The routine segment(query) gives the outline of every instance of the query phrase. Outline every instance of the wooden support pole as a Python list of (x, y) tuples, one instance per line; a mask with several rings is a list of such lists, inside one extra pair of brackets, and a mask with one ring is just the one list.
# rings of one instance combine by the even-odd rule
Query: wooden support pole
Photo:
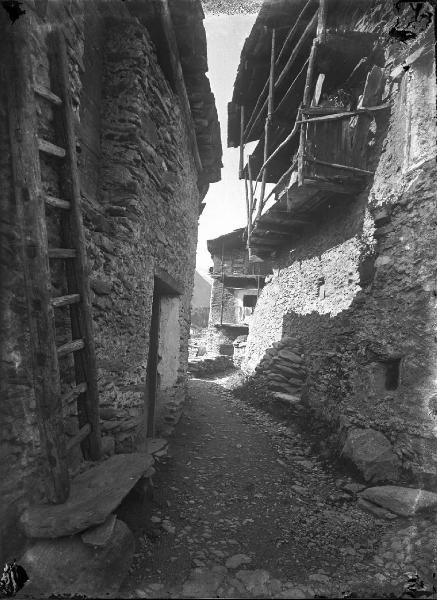
[(244, 106), (240, 106), (240, 149), (239, 172), (239, 179), (243, 178), (244, 160), (244, 126), (245, 110)]
[[(318, 45), (318, 41), (316, 37), (313, 41), (309, 59), (302, 105), (303, 109), (308, 106), (310, 99), (310, 93)], [(299, 149), (298, 154), (298, 184), (302, 186), (304, 178), (304, 161), (306, 137), (306, 124), (301, 124)]]
[(248, 183), (247, 176), (246, 172), (244, 173), (245, 191), (246, 208), (247, 214), (247, 222), (249, 223), (250, 214), (249, 199)]
[[(295, 46), (291, 55), (279, 76), (274, 85), (275, 90), (282, 84), (289, 72), (301, 48), (311, 31), (316, 28), (317, 18), (317, 10)], [(249, 122), (244, 135), (246, 140), (250, 137), (253, 129), (257, 127), (262, 117), (262, 115), (268, 104), (268, 99), (265, 100), (258, 114), (254, 115), (254, 119), (251, 126)]]
[(33, 80), (31, 41), (31, 32), (28, 25), (29, 20), (22, 18), (11, 28), (8, 61), (9, 68), (7, 89), (8, 97), (8, 113), (12, 171), (17, 218), (21, 239), (21, 260), (24, 278), (24, 292), (27, 304), (29, 335), (29, 351), (31, 360), (36, 407), (36, 417), (39, 430), (43, 472), (43, 483), (48, 502), (61, 503), (68, 499), (70, 486), (66, 454), (58, 360), (55, 343), (54, 314), (49, 295), (50, 274), (47, 247), (47, 235), (44, 197), (40, 194), (41, 180), (39, 154), (36, 135), (37, 129)]
[(254, 205), (253, 184), (251, 164), (251, 154), (248, 158), (248, 163), (249, 185), (249, 212), (248, 229), (248, 233), (247, 246), (250, 247), (250, 242), (252, 227), (252, 217)]
[(317, 31), (317, 36), (320, 43), (325, 43), (326, 32), (327, 12), (327, 0), (319, 0), (318, 20)]
[[(270, 133), (273, 108), (274, 78), (275, 56), (275, 50), (276, 34), (275, 29), (272, 30), (271, 45), (271, 57), (270, 64), (269, 85), (268, 106), (268, 110), (265, 125), (264, 148), (264, 163), (267, 161), (269, 148), (269, 137)], [(260, 194), (260, 198), (258, 206), (258, 216), (260, 216), (262, 210), (265, 191), (267, 172), (265, 167), (262, 172), (262, 181)]]
[(223, 323), (224, 301), (224, 242), (222, 239), (221, 265), (221, 282), (222, 286), (221, 295), (221, 304), (220, 321), (220, 325), (224, 324)]
[[(275, 61), (275, 67), (279, 65), (280, 60), (286, 51), (298, 27), (307, 8), (311, 5), (313, 0), (308, 0), (307, 2), (295, 21), (288, 34), (280, 51), (278, 56)], [(267, 78), (263, 88), (258, 98), (247, 125), (244, 133), (245, 137), (250, 130), (257, 115), (261, 102), (264, 102), (265, 98), (269, 85), (269, 78)]]

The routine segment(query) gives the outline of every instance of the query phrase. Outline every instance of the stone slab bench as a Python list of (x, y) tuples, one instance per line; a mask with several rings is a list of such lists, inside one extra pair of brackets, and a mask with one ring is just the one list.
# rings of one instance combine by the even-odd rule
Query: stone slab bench
[(72, 535), (82, 532), (87, 529), (105, 522), (108, 517), (119, 505), (139, 480), (155, 462), (150, 451), (145, 453), (117, 454), (91, 468), (72, 480), (70, 496), (66, 502), (58, 505), (48, 504), (34, 505), (25, 510), (20, 519), (27, 537), (34, 538), (55, 538)]

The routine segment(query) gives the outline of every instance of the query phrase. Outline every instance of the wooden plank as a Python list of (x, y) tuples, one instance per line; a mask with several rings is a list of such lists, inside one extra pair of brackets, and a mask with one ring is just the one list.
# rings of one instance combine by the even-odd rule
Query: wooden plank
[(61, 401), (64, 406), (74, 401), (77, 397), (86, 392), (87, 388), (87, 382), (82, 382), (74, 387), (70, 390), (61, 396)]
[(66, 295), (52, 298), (51, 303), (54, 308), (70, 305), (80, 302), (80, 295), (78, 294), (69, 294), (71, 295)]
[(93, 431), (81, 444), (85, 459), (98, 460), (101, 455), (101, 442), (97, 374), (91, 304), (85, 238), (82, 216), (80, 185), (77, 163), (75, 136), (68, 63), (65, 41), (61, 31), (56, 31), (50, 38), (52, 72), (51, 73), (51, 87), (64, 101), (63, 109), (57, 116), (57, 129), (67, 152), (65, 164), (65, 175), (62, 179), (63, 195), (71, 200), (71, 210), (66, 214), (63, 231), (64, 243), (76, 249), (76, 260), (66, 263), (68, 294), (80, 294), (81, 302), (73, 305), (70, 310), (73, 338), (82, 338), (86, 344), (82, 352), (74, 354), (76, 381), (87, 381), (87, 390), (78, 399), (78, 415), (80, 428), (89, 422)]
[(62, 105), (62, 99), (50, 90), (44, 86), (37, 84), (34, 85), (34, 90), (36, 94), (44, 98), (50, 102), (58, 106)]
[(61, 158), (65, 157), (66, 153), (65, 149), (50, 142), (42, 138), (38, 138), (38, 147), (40, 151), (53, 156)]
[[(367, 142), (369, 129), (373, 118), (366, 114), (360, 114), (357, 120), (353, 142), (352, 161), (353, 165), (366, 165)], [(357, 107), (358, 109), (370, 106), (378, 105), (382, 95), (384, 76), (384, 72), (381, 67), (373, 66), (367, 76), (360, 105)]]
[(275, 193), (278, 188), (292, 172), (296, 167), (297, 163), (297, 159), (295, 159), (292, 163), (291, 165), (280, 178), (275, 186), (271, 191), (267, 197), (265, 201), (266, 204), (267, 202), (271, 196)]
[(69, 210), (71, 207), (71, 203), (68, 201), (49, 195), (45, 194), (44, 197), (46, 204), (47, 204), (56, 208), (62, 209), (65, 210)]
[(352, 166), (333, 163), (317, 159), (305, 155), (304, 160), (314, 163), (330, 167), (335, 169), (339, 169), (346, 170), (360, 174), (373, 175), (375, 172), (371, 171), (358, 168)]
[(76, 250), (75, 249), (67, 248), (49, 248), (48, 251), (48, 257), (54, 259), (71, 259), (76, 258), (77, 254)]
[(81, 350), (85, 347), (85, 343), (83, 339), (77, 339), (66, 343), (59, 347), (57, 349), (58, 358), (61, 358), (67, 355)]
[[(33, 83), (31, 39), (32, 35), (28, 19), (19, 19), (8, 33), (10, 37), (6, 46), (9, 56), (5, 62), (8, 66), (8, 113), (12, 171), (17, 215), (21, 236), (21, 258), (24, 276), (30, 344), (29, 350), (31, 359), (37, 423), (40, 437), (42, 460), (42, 480), (48, 502), (61, 503), (68, 498), (70, 485), (66, 455), (58, 360), (55, 343), (54, 316), (49, 296), (50, 275), (47, 248), (47, 233), (44, 202), (40, 193), (41, 185), (41, 176), (36, 132), (37, 128)], [(27, 252), (31, 248), (39, 251)]]
[(69, 440), (67, 442), (66, 446), (67, 452), (69, 451), (77, 445), (83, 442), (83, 441), (91, 432), (91, 425), (88, 423), (86, 424), (80, 428), (79, 432)]

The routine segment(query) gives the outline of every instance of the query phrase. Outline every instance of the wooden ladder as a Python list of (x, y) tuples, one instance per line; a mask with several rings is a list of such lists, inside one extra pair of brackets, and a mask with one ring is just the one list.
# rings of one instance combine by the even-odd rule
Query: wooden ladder
[[(80, 188), (75, 142), (74, 118), (70, 94), (70, 87), (66, 47), (62, 30), (57, 30), (48, 34), (51, 89), (35, 84), (29, 44), (30, 34), (29, 27), (23, 19), (12, 35), (10, 69), (8, 84), (8, 106), (14, 190), (18, 223), (21, 231), (21, 249), (29, 320), (30, 338), (37, 415), (42, 447), (47, 455), (46, 476), (46, 491), (49, 501), (60, 503), (68, 498), (70, 485), (67, 452), (80, 442), (84, 458), (97, 461), (101, 454), (101, 447), (96, 366), (84, 230), (82, 218)], [(42, 192), (40, 153), (48, 154), (59, 162), (61, 198), (55, 197)], [(55, 114), (56, 144), (38, 137), (37, 101), (50, 103)], [(62, 248), (48, 247), (47, 222), (45, 212), (46, 204), (60, 211)], [(71, 341), (59, 347), (55, 340), (55, 311), (63, 307), (69, 307), (71, 325)], [(50, 261), (64, 260), (68, 295), (51, 297), (51, 278)], [(73, 352), (76, 385), (62, 396), (59, 361)], [(77, 399), (79, 433), (66, 442), (63, 418), (64, 406)]]

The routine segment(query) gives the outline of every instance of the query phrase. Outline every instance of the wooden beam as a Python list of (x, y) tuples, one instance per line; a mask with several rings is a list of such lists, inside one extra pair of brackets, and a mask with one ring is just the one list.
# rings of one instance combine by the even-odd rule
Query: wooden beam
[(351, 166), (332, 163), (313, 158), (306, 155), (303, 160), (326, 166), (331, 167), (335, 169), (339, 169), (346, 170), (361, 174), (372, 175), (375, 173), (372, 171), (366, 170)]
[(71, 295), (66, 295), (52, 298), (51, 303), (54, 308), (70, 305), (80, 302), (80, 295), (78, 294), (69, 294)]
[(47, 194), (43, 196), (46, 203), (47, 204), (55, 208), (66, 210), (68, 210), (72, 207), (70, 202)]
[(42, 138), (38, 138), (38, 147), (41, 152), (60, 158), (64, 158), (66, 154), (65, 149), (54, 144)]
[(50, 90), (44, 86), (37, 84), (34, 85), (34, 90), (36, 94), (52, 103), (53, 104), (59, 107), (62, 103), (62, 99)]
[(85, 347), (85, 343), (83, 339), (76, 339), (78, 340), (73, 340), (64, 344), (57, 349), (58, 358), (60, 358), (83, 349)]
[(398, 79), (402, 74), (406, 72), (406, 66), (407, 68), (423, 56), (424, 56), (433, 51), (433, 44), (427, 44), (420, 47), (409, 56), (406, 59), (402, 64), (396, 66), (390, 73), (390, 78), (394, 80)]
[(91, 425), (88, 423), (86, 424), (80, 428), (79, 432), (68, 441), (66, 445), (67, 451), (69, 451), (74, 447), (83, 441), (91, 432)]
[(356, 115), (365, 114), (376, 112), (389, 109), (391, 107), (391, 103), (385, 103), (378, 106), (369, 107), (365, 107), (352, 111), (348, 111), (321, 116), (308, 119), (304, 119), (296, 122), (298, 123), (296, 124), (317, 122), (331, 121), (349, 118)]
[(70, 248), (49, 248), (48, 251), (48, 257), (52, 259), (72, 259), (76, 258), (77, 254), (77, 250)]
[[(264, 164), (267, 161), (269, 148), (269, 139), (273, 107), (274, 78), (275, 56), (275, 46), (276, 34), (275, 29), (272, 30), (271, 45), (271, 55), (269, 79), (268, 109), (265, 123), (264, 146)], [(260, 215), (263, 207), (267, 173), (266, 166), (262, 170), (262, 179), (259, 204), (258, 205), (258, 216)]]
[(44, 201), (40, 193), (41, 177), (38, 145), (36, 136), (37, 125), (33, 84), (32, 51), (31, 46), (32, 34), (28, 19), (20, 19), (9, 32), (8, 57), (8, 83), (6, 87), (8, 98), (8, 114), (12, 172), (17, 219), (20, 232), (21, 257), (24, 279), (24, 292), (27, 305), (29, 336), (29, 346), (36, 406), (36, 416), (40, 439), (43, 475), (42, 480), (48, 502), (61, 503), (68, 498), (70, 486), (66, 454), (58, 361), (55, 343), (54, 315), (49, 296), (50, 273), (47, 249), (47, 234)]
[(319, 0), (318, 20), (317, 31), (317, 37), (320, 43), (324, 43), (326, 35), (327, 8), (327, 0)]
[(83, 223), (80, 186), (75, 139), (75, 132), (66, 45), (63, 33), (59, 30), (52, 34), (49, 40), (52, 62), (51, 85), (52, 90), (63, 98), (64, 104), (57, 116), (57, 128), (67, 153), (65, 163), (64, 177), (61, 178), (63, 195), (71, 200), (71, 210), (65, 213), (63, 224), (64, 243), (76, 249), (76, 260), (66, 262), (66, 269), (68, 289), (69, 294), (80, 294), (81, 302), (71, 306), (70, 311), (73, 339), (82, 338), (84, 342), (83, 350), (74, 354), (75, 372), (77, 385), (85, 381), (88, 389), (78, 397), (78, 410), (79, 426), (83, 427), (88, 422), (91, 426), (91, 433), (83, 442), (81, 447), (85, 458), (89, 460), (98, 460), (101, 456), (101, 441), (97, 376), (93, 326), (85, 235)]
[(61, 396), (61, 401), (63, 405), (68, 404), (75, 400), (77, 397), (86, 392), (87, 388), (87, 386), (86, 382), (83, 382), (75, 386), (70, 390)]

